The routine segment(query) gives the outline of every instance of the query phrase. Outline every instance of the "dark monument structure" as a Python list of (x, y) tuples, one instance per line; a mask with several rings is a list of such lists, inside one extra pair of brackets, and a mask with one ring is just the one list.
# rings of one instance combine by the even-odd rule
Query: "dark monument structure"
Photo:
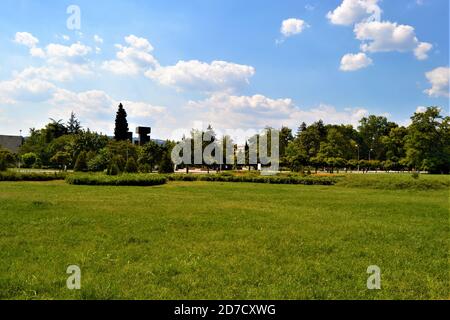
[(20, 148), (24, 142), (24, 138), (21, 136), (12, 136), (0, 135), (0, 147), (4, 148), (14, 153), (18, 153)]
[(136, 134), (138, 134), (139, 138), (139, 145), (142, 146), (149, 142), (150, 142), (151, 127), (137, 127), (136, 130)]

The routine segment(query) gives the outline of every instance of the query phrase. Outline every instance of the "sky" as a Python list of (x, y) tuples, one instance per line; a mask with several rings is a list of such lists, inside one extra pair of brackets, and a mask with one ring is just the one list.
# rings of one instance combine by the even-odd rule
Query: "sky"
[(411, 115), (427, 106), (438, 106), (448, 115), (449, 107), (449, 0), (225, 0), (157, 1), (141, 0), (56, 1), (48, 0), (3, 0), (0, 17), (0, 134), (18, 135), (21, 129), (25, 136), (30, 128), (41, 128), (51, 119), (67, 121), (73, 110), (86, 128), (111, 135), (114, 129), (115, 113), (120, 102), (125, 105), (131, 130), (138, 125), (153, 127), (152, 138), (175, 139), (191, 128), (205, 128), (210, 124), (218, 131), (241, 137), (267, 126), (296, 128), (303, 122), (310, 123), (322, 119), (325, 123), (357, 125), (361, 118), (370, 114), (381, 115), (406, 126)]

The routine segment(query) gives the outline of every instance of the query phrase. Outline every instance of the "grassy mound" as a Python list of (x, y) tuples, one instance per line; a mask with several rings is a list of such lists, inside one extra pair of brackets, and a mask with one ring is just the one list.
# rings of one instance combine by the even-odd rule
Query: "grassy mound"
[(415, 179), (411, 174), (352, 174), (351, 175), (347, 175), (336, 184), (339, 186), (353, 188), (368, 188), (373, 189), (396, 190), (433, 190), (448, 189), (450, 186), (450, 176), (446, 175), (421, 175)]
[(162, 185), (166, 183), (167, 181), (166, 177), (161, 175), (145, 174), (124, 174), (116, 176), (110, 176), (103, 174), (73, 174), (66, 177), (66, 182), (73, 185), (113, 186), (149, 186)]
[(58, 173), (54, 172), (50, 173), (40, 172), (42, 173), (32, 172), (21, 172), (9, 171), (0, 172), (0, 181), (43, 181), (62, 180), (66, 177), (66, 173)]

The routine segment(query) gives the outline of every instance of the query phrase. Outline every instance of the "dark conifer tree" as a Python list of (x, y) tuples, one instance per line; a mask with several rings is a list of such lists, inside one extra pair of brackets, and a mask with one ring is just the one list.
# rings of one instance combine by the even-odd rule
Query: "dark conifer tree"
[(128, 135), (129, 129), (127, 119), (127, 114), (122, 104), (120, 103), (117, 113), (115, 123), (115, 129), (114, 133), (116, 142), (117, 141), (124, 141), (128, 140)]
[(67, 127), (67, 130), (68, 134), (79, 134), (82, 128), (80, 122), (77, 118), (74, 112), (72, 112), (69, 120), (66, 127)]

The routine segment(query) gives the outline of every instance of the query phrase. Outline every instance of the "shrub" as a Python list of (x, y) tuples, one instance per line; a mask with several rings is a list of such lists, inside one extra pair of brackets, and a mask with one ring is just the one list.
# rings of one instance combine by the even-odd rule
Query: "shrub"
[(87, 156), (85, 151), (81, 151), (75, 163), (74, 170), (76, 172), (84, 172), (88, 170), (87, 161)]
[(88, 171), (95, 172), (100, 172), (105, 170), (106, 168), (107, 170), (107, 159), (102, 155), (98, 155), (88, 161)]
[(412, 175), (412, 178), (415, 179), (419, 179), (419, 173), (418, 172), (414, 172)]
[(350, 175), (352, 174), (346, 176), (338, 182), (338, 186), (353, 188), (367, 188), (372, 189), (395, 190), (431, 190), (448, 189), (450, 186), (450, 177), (445, 175), (439, 176), (425, 175), (420, 179), (415, 179), (407, 174), (391, 174), (357, 175)]
[(29, 152), (31, 153), (27, 153), (23, 155), (22, 155), (21, 159), (23, 164), (23, 167), (28, 168), (32, 168), (33, 166), (36, 162), (38, 158), (38, 157), (35, 153)]
[(2, 157), (0, 157), (0, 172), (5, 171), (7, 170), (8, 166), (4, 158)]
[(174, 165), (171, 159), (170, 153), (166, 152), (164, 154), (158, 169), (159, 173), (164, 174), (174, 173)]
[(0, 181), (45, 181), (60, 180), (64, 180), (64, 179), (66, 175), (63, 173), (34, 173), (32, 172), (28, 173), (9, 171), (5, 172), (0, 172)]
[(235, 175), (227, 173), (226, 174), (199, 175), (193, 175), (175, 174), (167, 176), (170, 181), (204, 181), (227, 182), (238, 182), (257, 183), (280, 184), (326, 185), (334, 185), (338, 180), (338, 178), (332, 177), (314, 177), (310, 176), (304, 177), (299, 175), (295, 176), (267, 176), (245, 175)]
[(130, 157), (127, 162), (125, 168), (125, 172), (128, 173), (137, 173), (138, 171), (137, 164), (134, 158), (132, 157)]
[(118, 166), (115, 162), (112, 162), (108, 168), (107, 171), (107, 175), (110, 176), (116, 176), (120, 174), (120, 170)]
[(167, 178), (161, 175), (147, 174), (125, 174), (117, 176), (110, 176), (102, 174), (74, 174), (66, 176), (66, 182), (70, 184), (77, 185), (84, 185), (107, 186), (149, 186), (162, 185), (167, 182)]

